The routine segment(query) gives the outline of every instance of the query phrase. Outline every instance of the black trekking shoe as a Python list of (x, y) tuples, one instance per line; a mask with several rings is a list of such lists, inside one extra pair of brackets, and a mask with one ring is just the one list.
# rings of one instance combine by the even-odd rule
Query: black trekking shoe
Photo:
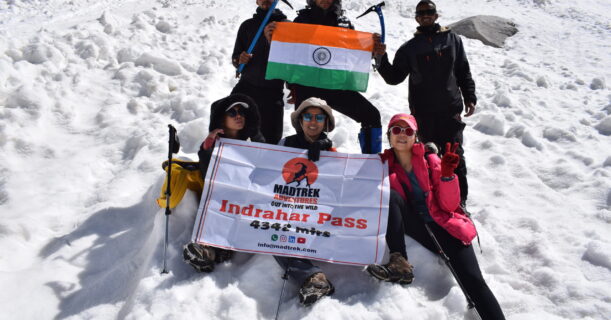
[(331, 283), (321, 271), (310, 276), (304, 283), (301, 287), (299, 291), (299, 296), (300, 302), (305, 306), (309, 306), (315, 303), (321, 298), (325, 296), (332, 295), (334, 292), (334, 287)]
[(183, 255), (184, 261), (193, 267), (196, 271), (201, 272), (211, 272), (214, 270), (215, 258), (215, 248), (201, 245), (196, 243), (190, 243), (184, 246)]
[(234, 251), (230, 250), (227, 250), (219, 248), (215, 248), (216, 253), (215, 260), (216, 263), (222, 263), (226, 261), (228, 261), (233, 257)]
[(413, 267), (399, 252), (395, 252), (391, 254), (389, 263), (382, 265), (378, 265), (374, 264), (370, 265), (366, 268), (367, 272), (379, 280), (398, 283), (402, 285), (411, 284), (414, 278)]

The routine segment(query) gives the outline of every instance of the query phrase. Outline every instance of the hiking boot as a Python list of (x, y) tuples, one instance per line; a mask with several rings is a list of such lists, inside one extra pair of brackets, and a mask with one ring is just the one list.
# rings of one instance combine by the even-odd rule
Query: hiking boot
[(399, 252), (391, 253), (390, 259), (388, 263), (384, 265), (374, 265), (376, 264), (369, 265), (366, 269), (372, 276), (380, 280), (390, 282), (396, 282), (403, 285), (407, 284), (411, 284), (414, 278), (413, 271), (413, 267)]
[(324, 296), (331, 295), (334, 293), (334, 287), (322, 272), (319, 272), (312, 275), (304, 282), (299, 291), (299, 296), (300, 302), (305, 306), (309, 306), (313, 304), (317, 301)]
[(196, 270), (199, 272), (211, 272), (214, 270), (215, 256), (215, 248), (209, 246), (205, 246), (195, 243), (190, 243), (184, 246), (183, 255), (184, 261), (192, 266)]
[(227, 250), (219, 248), (215, 248), (216, 253), (215, 262), (218, 263), (222, 263), (226, 261), (228, 261), (233, 257), (234, 251), (230, 250)]

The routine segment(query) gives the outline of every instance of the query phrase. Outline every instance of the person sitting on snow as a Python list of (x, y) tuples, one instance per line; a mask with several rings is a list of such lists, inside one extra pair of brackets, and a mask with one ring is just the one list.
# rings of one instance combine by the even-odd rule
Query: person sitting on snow
[[(206, 174), (216, 140), (220, 137), (258, 142), (266, 142), (260, 131), (260, 119), (257, 105), (249, 96), (237, 93), (221, 99), (212, 103), (209, 129), (210, 133), (202, 144), (198, 153), (200, 170), (204, 179)], [(228, 260), (233, 256), (233, 251), (203, 245), (196, 243), (189, 243), (184, 246), (183, 255), (184, 260), (199, 272), (212, 272), (216, 263), (220, 263)]]
[[(393, 116), (388, 125), (387, 135), (391, 148), (386, 150), (381, 155), (382, 161), (388, 163), (390, 186), (390, 196), (388, 224), (386, 238), (390, 253), (390, 262), (384, 265), (369, 264), (367, 271), (374, 277), (380, 280), (402, 284), (410, 284), (414, 278), (412, 265), (407, 261), (404, 233), (411, 237), (430, 251), (449, 258), (449, 263), (454, 270), (458, 281), (463, 285), (466, 292), (474, 302), (476, 308), (482, 319), (504, 319), (503, 313), (495, 297), (482, 276), (471, 242), (477, 233), (473, 223), (460, 207), (460, 190), (457, 176), (454, 172), (461, 158), (456, 152), (459, 143), (447, 143), (444, 154), (441, 159), (437, 156), (437, 151), (417, 141), (418, 125), (414, 116), (401, 113)], [(437, 241), (443, 253), (435, 246)]]
[[(279, 143), (279, 145), (304, 149), (308, 149), (308, 158), (312, 161), (318, 161), (320, 157), (320, 151), (336, 151), (332, 146), (332, 142), (325, 133), (334, 130), (335, 122), (331, 109), (323, 99), (312, 97), (303, 101), (295, 111), (291, 113), (291, 122), (297, 133), (293, 135), (283, 138)], [(324, 296), (331, 295), (334, 291), (334, 287), (318, 266), (313, 265), (311, 261), (307, 259), (275, 256), (276, 261), (286, 270), (289, 277), (298, 284), (300, 284), (299, 295), (300, 302), (305, 305), (311, 305)]]

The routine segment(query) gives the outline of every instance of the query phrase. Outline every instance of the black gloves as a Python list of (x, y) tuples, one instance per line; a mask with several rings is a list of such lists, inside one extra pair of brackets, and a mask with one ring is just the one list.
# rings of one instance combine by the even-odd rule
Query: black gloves
[(323, 150), (327, 150), (331, 148), (332, 146), (332, 142), (329, 138), (325, 138), (316, 141), (312, 143), (308, 149), (308, 159), (311, 161), (315, 162), (319, 160), (320, 158), (320, 151)]

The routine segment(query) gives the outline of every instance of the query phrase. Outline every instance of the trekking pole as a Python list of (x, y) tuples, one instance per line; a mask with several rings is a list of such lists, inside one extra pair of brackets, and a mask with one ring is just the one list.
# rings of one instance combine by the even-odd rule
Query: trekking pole
[(282, 277), (283, 281), (283, 283), (280, 296), (278, 302), (275, 318), (275, 320), (278, 320), (278, 317), (280, 309), (281, 303), (283, 296), (284, 291), (287, 279), (288, 279), (288, 272), (290, 263), (290, 259), (289, 262), (288, 261), (287, 266), (284, 273)]
[(176, 129), (169, 123), (169, 139), (168, 162), (168, 167), (166, 185), (166, 190), (165, 194), (166, 198), (166, 205), (165, 214), (166, 218), (165, 223), (165, 237), (163, 259), (163, 267), (162, 274), (166, 274), (168, 273), (166, 261), (167, 262), (166, 258), (169, 239), (169, 217), (171, 213), (170, 205), (171, 191), (170, 185), (171, 185), (172, 154), (179, 152), (180, 144), (176, 135)]
[[(262, 22), (257, 31), (247, 51), (248, 54), (251, 54), (254, 49), (255, 46), (262, 33), (274, 10), (280, 0), (274, 0)], [(240, 64), (236, 72), (236, 78), (241, 74), (244, 68), (245, 64)], [(286, 3), (291, 9), (293, 9), (292, 5), (286, 0), (282, 0), (282, 2)]]
[(451, 264), (449, 257), (445, 253), (442, 248), (436, 237), (433, 233), (430, 227), (428, 222), (425, 222), (424, 224), (428, 233), (435, 245), (437, 249), (439, 254), (442, 258), (457, 282), (463, 293), (467, 301), (468, 305), (468, 309), (473, 310), (479, 319), (482, 319), (478, 311), (475, 307), (475, 305), (473, 301), (467, 292)]

